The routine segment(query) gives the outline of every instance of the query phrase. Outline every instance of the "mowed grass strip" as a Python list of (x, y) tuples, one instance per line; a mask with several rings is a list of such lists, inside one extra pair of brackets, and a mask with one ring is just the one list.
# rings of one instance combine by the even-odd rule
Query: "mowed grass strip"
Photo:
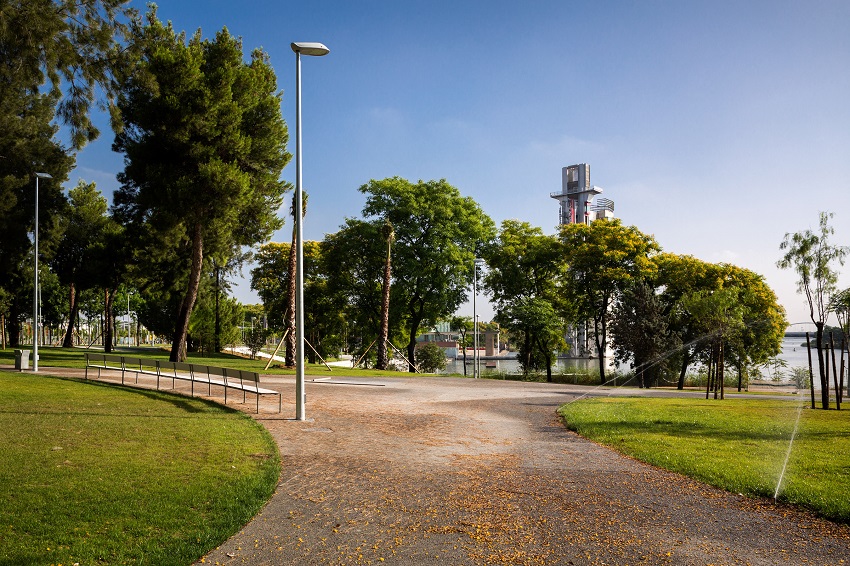
[(807, 397), (798, 401), (734, 399), (721, 400), (652, 398), (602, 398), (582, 400), (562, 406), (559, 411), (567, 427), (588, 438), (643, 461), (696, 479), (735, 493), (773, 498), (776, 493), (798, 412), (802, 403), (799, 426), (791, 448), (784, 476), (778, 491), (778, 500), (807, 507), (824, 517), (839, 522), (850, 523), (850, 410), (827, 411), (805, 408)]
[[(190, 352), (186, 361), (190, 363), (251, 371), (269, 375), (295, 375), (294, 368), (281, 368), (278, 361), (266, 370), (267, 358), (250, 359), (242, 356), (226, 353), (202, 353)], [(66, 348), (46, 346), (39, 346), (39, 371), (49, 371), (49, 367), (85, 368), (85, 352), (103, 354), (103, 349), (98, 347), (87, 349), (82, 347), (74, 348)], [(414, 375), (407, 372), (343, 367), (336, 366), (330, 372), (324, 364), (306, 364), (305, 370), (308, 375), (321, 376), (392, 377), (410, 377)], [(169, 358), (169, 351), (157, 347), (144, 346), (131, 348), (121, 347), (114, 350), (112, 354), (167, 361)], [(6, 364), (10, 366), (14, 364), (14, 349), (0, 349), (0, 364)], [(29, 351), (29, 367), (32, 368), (32, 346), (24, 346), (23, 349)]]
[(279, 476), (280, 465), (276, 445), (266, 430), (242, 413), (209, 402), (166, 393), (22, 373), (0, 372), (0, 564), (141, 564), (186, 566), (228, 538), (249, 520), (271, 496)]

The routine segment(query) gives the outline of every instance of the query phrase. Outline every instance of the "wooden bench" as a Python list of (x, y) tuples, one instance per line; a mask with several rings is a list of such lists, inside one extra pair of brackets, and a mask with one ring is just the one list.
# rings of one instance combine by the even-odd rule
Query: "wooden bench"
[(98, 379), (102, 370), (120, 371), (123, 386), (125, 373), (134, 373), (138, 384), (138, 375), (147, 375), (157, 378), (157, 391), (160, 387), (160, 380), (171, 378), (173, 390), (176, 380), (185, 380), (191, 382), (191, 396), (194, 396), (194, 386), (196, 382), (206, 384), (208, 388), (208, 395), (212, 395), (212, 385), (223, 387), (225, 406), (227, 402), (227, 389), (243, 391), (243, 403), (247, 402), (247, 392), (256, 395), (257, 413), (259, 413), (259, 400), (261, 395), (277, 395), (279, 399), (279, 412), (282, 412), (282, 396), (279, 391), (259, 387), (259, 373), (250, 371), (188, 363), (156, 360), (111, 354), (86, 353), (86, 379), (88, 379), (88, 368), (98, 368)]

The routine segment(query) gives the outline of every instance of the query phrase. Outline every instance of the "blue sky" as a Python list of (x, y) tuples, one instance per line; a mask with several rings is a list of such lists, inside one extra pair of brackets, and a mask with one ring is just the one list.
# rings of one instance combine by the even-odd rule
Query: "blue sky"
[[(561, 167), (589, 162), (592, 182), (615, 202), (617, 217), (656, 238), (664, 250), (714, 262), (727, 261), (765, 275), (794, 323), (809, 319), (803, 298), (795, 293), (795, 276), (775, 267), (783, 234), (816, 227), (819, 210), (834, 211), (835, 243), (850, 244), (850, 2), (842, 1), (533, 1), (332, 1), (317, 2), (174, 0), (159, 4), (159, 17), (192, 34), (199, 27), (207, 38), (223, 27), (243, 39), (246, 52), (260, 46), (269, 53), (283, 94), (282, 108), (295, 149), (295, 57), (290, 48), (291, 41), (320, 41), (331, 49), (329, 56), (302, 58), (304, 185), (310, 197), (304, 238), (317, 239), (337, 230), (346, 216), (359, 216), (365, 198), (356, 190), (371, 179), (399, 176), (412, 180), (444, 178), (477, 201), (496, 223), (514, 217), (555, 233), (559, 204), (548, 195), (560, 190)], [(82, 151), (70, 180), (95, 181), (107, 196), (116, 188), (115, 174), (123, 168), (121, 156), (110, 152), (112, 136), (105, 126), (103, 138)], [(246, 283), (236, 288), (242, 302), (256, 302)], [(292, 229), (288, 225), (273, 239), (287, 242)], [(477, 304), (485, 319), (491, 315), (482, 296)], [(294, 160), (282, 176), (294, 184)], [(850, 286), (850, 277), (842, 275), (840, 286)]]

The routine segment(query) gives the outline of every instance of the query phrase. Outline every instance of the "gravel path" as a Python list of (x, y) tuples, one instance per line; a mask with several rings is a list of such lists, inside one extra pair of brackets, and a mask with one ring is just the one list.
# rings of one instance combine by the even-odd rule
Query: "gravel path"
[(567, 432), (556, 418), (556, 408), (588, 390), (560, 385), (443, 378), (356, 379), (335, 377), (333, 382), (307, 382), (309, 421), (291, 421), (293, 379), (264, 377), (265, 386), (280, 387), (284, 394), (283, 416), (264, 412), (257, 417), (279, 442), (284, 470), (277, 491), (263, 511), (239, 533), (203, 559), (203, 564), (254, 565), (305, 564), (754, 564), (850, 564), (850, 527), (835, 525), (789, 507), (732, 495), (633, 460)]

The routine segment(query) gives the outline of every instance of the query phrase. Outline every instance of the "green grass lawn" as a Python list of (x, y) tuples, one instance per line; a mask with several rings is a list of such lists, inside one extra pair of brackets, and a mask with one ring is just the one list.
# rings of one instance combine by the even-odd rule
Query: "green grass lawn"
[[(251, 360), (246, 357), (225, 353), (209, 353), (205, 354), (189, 353), (187, 362), (206, 365), (225, 367), (275, 375), (294, 375), (295, 370), (276, 367), (277, 361), (268, 370), (264, 369), (268, 359)], [(50, 366), (76, 368), (85, 368), (85, 352), (103, 353), (102, 348), (68, 348), (39, 346), (39, 370), (47, 370)], [(340, 367), (332, 367), (331, 371), (323, 364), (306, 364), (305, 373), (316, 376), (326, 376), (341, 375), (363, 377), (378, 377), (383, 376), (406, 377), (414, 375), (406, 372), (386, 371), (371, 369)], [(164, 360), (169, 360), (169, 351), (161, 348), (153, 347), (121, 347), (114, 350), (113, 354)], [(0, 364), (14, 365), (14, 348), (0, 349)], [(22, 348), (30, 351), (29, 363), (32, 368), (32, 346)]]
[(126, 388), (107, 384), (49, 377), (47, 367), (39, 374), (0, 372), (0, 564), (16, 565), (73, 564), (124, 564), (187, 565), (240, 529), (271, 496), (278, 480), (280, 465), (276, 444), (266, 430), (244, 414), (210, 402), (155, 391)]
[[(562, 406), (559, 411), (567, 426), (581, 435), (641, 460), (697, 479), (732, 492), (774, 498), (800, 405), (808, 403), (806, 397), (798, 401), (734, 399), (723, 400), (642, 398), (600, 398), (583, 400)], [(832, 520), (850, 524), (850, 411), (826, 411), (803, 408), (783, 480), (778, 493), (779, 500), (807, 507)]]

